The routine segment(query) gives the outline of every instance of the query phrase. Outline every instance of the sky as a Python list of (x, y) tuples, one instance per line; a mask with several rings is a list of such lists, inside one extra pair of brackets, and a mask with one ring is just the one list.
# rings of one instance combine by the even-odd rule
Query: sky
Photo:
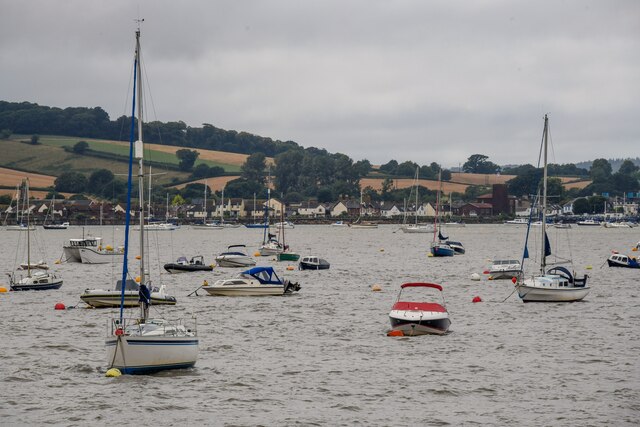
[(640, 157), (640, 1), (541, 0), (537, 1), (495, 0), (207, 0), (197, 1), (153, 0), (63, 0), (0, 0), (0, 100), (15, 102), (27, 101), (54, 107), (103, 107), (112, 119), (128, 114), (136, 19), (141, 18), (143, 60), (150, 97), (146, 120), (181, 121), (196, 128), (206, 124), (343, 153), (355, 160), (367, 159), (374, 164), (410, 160), (422, 165), (434, 162), (450, 167), (460, 166), (473, 154), (482, 154), (498, 165), (537, 163), (544, 114), (549, 114), (552, 143), (551, 163), (572, 163), (599, 158)]

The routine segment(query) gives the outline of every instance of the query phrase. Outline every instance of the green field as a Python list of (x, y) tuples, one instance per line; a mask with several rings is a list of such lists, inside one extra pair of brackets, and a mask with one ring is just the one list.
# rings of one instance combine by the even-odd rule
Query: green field
[[(128, 157), (129, 153), (128, 142), (111, 141), (103, 140), (72, 137), (56, 136), (41, 136), (39, 141), (43, 145), (61, 148), (64, 147), (72, 147), (81, 140), (87, 142), (91, 150), (113, 154)], [(174, 165), (178, 165), (180, 160), (173, 154), (163, 152), (146, 148), (145, 151), (145, 159), (156, 162)], [(224, 168), (228, 172), (240, 172), (240, 167), (236, 165), (232, 165), (213, 161), (198, 159), (195, 164), (205, 164), (209, 166), (219, 166)], [(31, 137), (23, 136), (24, 137), (14, 139), (20, 139), (27, 140)]]

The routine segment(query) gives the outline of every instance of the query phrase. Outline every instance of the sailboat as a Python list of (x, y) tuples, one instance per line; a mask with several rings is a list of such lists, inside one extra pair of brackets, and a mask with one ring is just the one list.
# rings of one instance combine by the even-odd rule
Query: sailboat
[[(234, 222), (225, 222), (224, 219), (224, 214), (226, 210), (225, 205), (224, 191), (224, 187), (222, 188), (221, 197), (222, 202), (221, 204), (220, 225), (224, 228), (237, 228), (241, 227), (241, 224)], [(229, 209), (231, 212), (231, 199), (229, 199)]]
[[(21, 195), (20, 184), (17, 184), (16, 189), (16, 198), (15, 196), (16, 203), (16, 225), (7, 225), (5, 229), (8, 231), (34, 231), (35, 227), (31, 225), (25, 225), (23, 221), (24, 219), (24, 205), (22, 210), (20, 204)], [(7, 211), (7, 215), (5, 216), (4, 225), (7, 223), (8, 213), (11, 207), (13, 200), (13, 198)], [(20, 213), (22, 213), (22, 218), (20, 217)], [(28, 197), (27, 202), (28, 204)]]
[[(266, 222), (259, 223), (255, 222), (255, 218), (253, 218), (253, 222), (249, 224), (245, 224), (245, 227), (250, 228), (268, 228), (268, 223)], [(256, 210), (256, 196), (254, 192), (253, 203), (253, 212), (257, 211)]]
[(270, 233), (269, 224), (270, 195), (270, 188), (267, 188), (267, 200), (265, 204), (264, 217), (264, 222), (267, 226), (263, 232), (263, 240), (262, 244), (259, 249), (260, 256), (265, 256), (278, 255), (284, 251), (284, 246), (276, 239), (276, 235)]
[[(44, 229), (51, 229), (56, 230), (63, 229), (67, 229), (69, 225), (69, 222), (57, 223), (55, 221), (55, 193), (52, 197), (51, 205), (47, 212), (43, 226)], [(47, 223), (48, 216), (50, 211), (53, 223)]]
[[(589, 293), (590, 289), (586, 284), (588, 276), (586, 275), (582, 278), (578, 278), (565, 267), (558, 266), (547, 270), (547, 256), (551, 255), (551, 247), (546, 232), (546, 227), (540, 227), (540, 260), (538, 273), (527, 276), (523, 275), (519, 276), (515, 283), (516, 289), (523, 302), (569, 302), (580, 301)], [(544, 161), (543, 174), (542, 203), (542, 224), (546, 224), (547, 206), (547, 180), (548, 176), (547, 163), (547, 151), (549, 130), (548, 117), (545, 114), (543, 133), (543, 157)], [(528, 225), (522, 264), (524, 266), (524, 259), (530, 257), (527, 248), (530, 227)]]
[(220, 224), (214, 222), (212, 223), (207, 222), (207, 218), (208, 214), (207, 209), (207, 197), (208, 187), (207, 182), (205, 179), (204, 190), (203, 216), (203, 222), (200, 224), (196, 224), (192, 225), (192, 228), (197, 229), (201, 229), (219, 230), (223, 228)]
[(374, 222), (368, 221), (362, 221), (362, 217), (363, 213), (362, 214), (363, 204), (363, 193), (361, 189), (360, 198), (360, 204), (359, 215), (355, 222), (350, 225), (351, 228), (360, 229), (371, 229), (378, 228), (378, 224)]
[[(169, 369), (188, 368), (194, 366), (197, 360), (199, 343), (195, 324), (189, 327), (181, 320), (171, 321), (166, 319), (149, 317), (149, 309), (152, 302), (151, 297), (152, 286), (146, 266), (144, 214), (140, 213), (139, 240), (140, 261), (139, 276), (139, 300), (140, 314), (138, 318), (129, 319), (124, 317), (125, 293), (126, 286), (122, 286), (120, 310), (119, 317), (111, 320), (108, 327), (108, 336), (106, 340), (106, 352), (108, 368), (116, 368), (126, 374), (145, 374)], [(138, 184), (139, 192), (139, 205), (144, 207), (143, 128), (142, 89), (140, 58), (140, 27), (136, 32), (131, 132), (129, 153), (128, 186), (125, 231), (125, 251), (121, 283), (126, 284), (129, 273), (127, 258), (129, 247), (129, 237), (133, 162), (134, 156), (139, 162)], [(136, 98), (138, 99), (137, 112), (137, 141), (135, 135)]]
[[(21, 275), (17, 277), (15, 272), (8, 275), (10, 279), (10, 287), (12, 291), (33, 290), (43, 290), (58, 289), (63, 285), (63, 280), (54, 273), (49, 271), (42, 271), (49, 268), (43, 268), (47, 265), (42, 261), (35, 265), (39, 266), (38, 271), (34, 271), (34, 265), (31, 261), (31, 237), (30, 216), (30, 211), (27, 207), (26, 220), (27, 263), (20, 267), (27, 271), (26, 277)], [(24, 199), (24, 206), (28, 205), (29, 195), (28, 197), (29, 185), (28, 177), (23, 183), (24, 192), (22, 192)]]
[(442, 235), (441, 230), (441, 223), (439, 220), (439, 213), (441, 189), (441, 171), (439, 174), (439, 182), (440, 186), (436, 196), (436, 205), (434, 221), (433, 240), (430, 247), (430, 252), (432, 256), (436, 257), (453, 256), (455, 253), (454, 249), (445, 241), (449, 238)]
[(419, 173), (419, 168), (416, 168), (416, 172), (414, 185), (415, 189), (415, 224), (407, 224), (406, 222), (408, 209), (405, 209), (405, 219), (404, 223), (401, 227), (401, 230), (405, 233), (430, 233), (434, 231), (433, 226), (425, 224), (418, 224), (418, 209), (419, 197), (418, 193)]
[(278, 226), (278, 224), (284, 224), (284, 212), (285, 208), (283, 203), (281, 211), (281, 222), (276, 224), (280, 238), (281, 243), (283, 247), (283, 251), (277, 254), (277, 261), (298, 261), (301, 255), (297, 253), (290, 250), (289, 246), (285, 243), (285, 232), (286, 226)]

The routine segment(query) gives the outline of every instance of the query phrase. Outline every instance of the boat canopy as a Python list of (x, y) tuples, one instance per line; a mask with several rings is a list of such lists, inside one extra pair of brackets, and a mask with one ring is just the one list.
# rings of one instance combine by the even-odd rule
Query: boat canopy
[(255, 267), (245, 271), (241, 274), (247, 274), (253, 277), (258, 280), (262, 284), (284, 284), (277, 275), (272, 267)]
[(443, 290), (442, 286), (437, 284), (427, 283), (406, 283), (401, 285), (401, 288), (414, 287), (428, 287), (437, 289), (441, 291)]

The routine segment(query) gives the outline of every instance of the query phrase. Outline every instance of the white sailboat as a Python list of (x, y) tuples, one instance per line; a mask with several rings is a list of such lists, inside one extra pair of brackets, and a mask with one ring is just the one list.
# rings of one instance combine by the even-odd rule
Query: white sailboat
[[(140, 314), (138, 318), (128, 319), (124, 317), (125, 286), (122, 286), (120, 317), (110, 320), (106, 342), (106, 352), (108, 368), (116, 368), (126, 374), (145, 374), (169, 369), (188, 368), (194, 366), (198, 356), (198, 339), (194, 321), (193, 326), (188, 326), (181, 320), (170, 321), (164, 318), (149, 318), (149, 309), (152, 302), (151, 294), (152, 286), (148, 273), (145, 269), (145, 260), (146, 256), (144, 248), (145, 238), (144, 215), (140, 214), (139, 238), (140, 242), (139, 297)], [(127, 203), (125, 233), (125, 252), (122, 276), (122, 283), (126, 283), (129, 274), (127, 259), (130, 222), (132, 177), (132, 166), (134, 156), (139, 162), (138, 185), (140, 206), (144, 206), (143, 129), (142, 92), (140, 58), (140, 28), (136, 32), (136, 44), (134, 68), (134, 82), (128, 182), (129, 189)], [(137, 141), (134, 132), (136, 105), (138, 99), (137, 112)]]
[(363, 193), (361, 189), (360, 200), (360, 206), (359, 215), (355, 222), (349, 226), (352, 228), (357, 229), (374, 229), (378, 228), (378, 224), (374, 222), (368, 221), (362, 221), (363, 212), (362, 214), (363, 204)]
[(270, 222), (269, 218), (270, 200), (270, 187), (267, 190), (267, 200), (265, 206), (265, 223), (267, 226), (263, 231), (263, 240), (262, 244), (259, 249), (260, 256), (267, 256), (278, 255), (284, 251), (284, 247), (276, 238), (276, 234), (271, 234), (268, 226)]
[(215, 222), (209, 223), (207, 220), (208, 213), (207, 208), (207, 199), (208, 185), (205, 179), (204, 190), (203, 215), (203, 222), (199, 224), (195, 224), (190, 227), (194, 229), (205, 230), (218, 230), (223, 229), (223, 226)]
[[(23, 224), (24, 216), (24, 211), (25, 207), (21, 208), (20, 202), (21, 196), (20, 183), (16, 187), (16, 194), (15, 198), (16, 202), (16, 225), (6, 225), (8, 217), (8, 215), (12, 205), (13, 199), (11, 201), (4, 220), (5, 230), (10, 231), (34, 231), (35, 227), (31, 225)], [(22, 218), (19, 217), (22, 212)], [(28, 206), (25, 208), (28, 209)]]
[(418, 212), (419, 196), (418, 192), (419, 174), (419, 169), (417, 166), (416, 171), (414, 186), (415, 190), (415, 220), (414, 224), (407, 224), (407, 216), (409, 210), (405, 209), (405, 219), (401, 229), (404, 233), (430, 233), (434, 231), (434, 227), (429, 224), (418, 224)]
[[(551, 254), (551, 250), (545, 227), (540, 227), (540, 255), (539, 272), (530, 276), (519, 277), (515, 284), (519, 296), (523, 302), (569, 302), (580, 301), (589, 293), (590, 289), (586, 284), (588, 276), (584, 275), (582, 279), (576, 278), (574, 273), (563, 267), (557, 267), (547, 270), (546, 257)], [(547, 179), (548, 175), (547, 164), (547, 152), (549, 129), (547, 114), (544, 118), (543, 141), (543, 157), (544, 161), (543, 174), (542, 213), (542, 224), (546, 224), (547, 204)], [(525, 241), (523, 260), (528, 257), (527, 242)], [(527, 232), (527, 241), (529, 233), (529, 226)]]
[[(26, 220), (26, 242), (27, 262), (21, 265), (21, 269), (26, 270), (26, 276), (18, 275), (15, 273), (8, 274), (10, 287), (12, 291), (35, 290), (43, 290), (58, 289), (63, 285), (63, 280), (54, 273), (49, 271), (43, 271), (49, 268), (43, 260), (37, 263), (31, 263), (31, 242), (30, 211), (27, 207)], [(28, 178), (24, 180), (22, 192), (25, 206), (28, 204), (29, 196), (29, 184)], [(39, 271), (34, 271), (35, 267)]]

